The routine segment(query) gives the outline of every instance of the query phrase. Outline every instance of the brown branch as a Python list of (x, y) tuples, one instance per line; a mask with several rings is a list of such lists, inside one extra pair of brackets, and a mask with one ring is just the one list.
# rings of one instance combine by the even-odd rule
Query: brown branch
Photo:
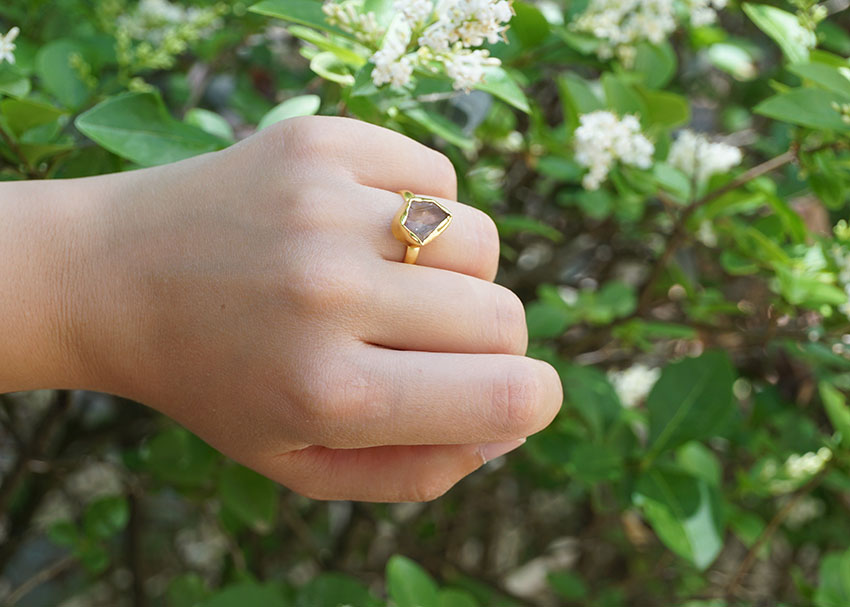
[(50, 439), (59, 425), (70, 405), (71, 399), (70, 391), (61, 390), (56, 392), (54, 400), (34, 430), (28, 442), (20, 452), (18, 458), (0, 486), (0, 515), (4, 514), (8, 504), (21, 481), (25, 478), (29, 463), (34, 460), (41, 458), (49, 447)]
[(796, 491), (792, 498), (777, 512), (750, 548), (747, 554), (739, 566), (725, 590), (725, 595), (730, 598), (735, 595), (740, 584), (755, 562), (759, 550), (774, 534), (791, 511), (801, 500), (818, 486), (825, 476), (830, 467), (827, 465), (804, 485)]
[(77, 562), (77, 558), (73, 554), (69, 554), (36, 573), (12, 591), (5, 600), (8, 607), (12, 607), (22, 598), (38, 586), (54, 578), (69, 568)]

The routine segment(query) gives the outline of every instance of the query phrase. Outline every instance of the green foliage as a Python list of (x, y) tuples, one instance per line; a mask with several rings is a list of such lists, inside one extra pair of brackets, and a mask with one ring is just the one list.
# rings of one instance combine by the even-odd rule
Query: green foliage
[[(545, 563), (535, 604), (726, 606), (703, 596), (742, 596), (726, 579), (737, 570), (747, 582), (742, 546), (765, 568), (792, 563), (773, 577), (790, 581), (751, 595), (780, 604), (831, 607), (850, 605), (847, 498), (850, 487), (850, 320), (850, 58), (848, 10), (826, 16), (822, 6), (806, 0), (775, 5), (747, 3), (722, 11), (717, 22), (696, 27), (682, 10), (678, 29), (657, 45), (641, 39), (625, 54), (573, 26), (588, 4), (513, 2), (514, 18), (502, 41), (485, 46), (502, 64), (486, 66), (471, 95), (456, 89), (443, 66), (418, 67), (406, 86), (375, 85), (373, 56), (378, 44), (328, 22), (319, 0), (264, 0), (254, 5), (200, 1), (170, 5), (178, 20), (146, 14), (140, 2), (8, 1), (0, 7), (0, 34), (20, 25), (15, 65), (0, 61), (0, 180), (72, 178), (158, 165), (225, 148), (249, 134), (295, 116), (338, 113), (392, 128), (448, 154), (458, 171), (459, 199), (492, 215), (502, 240), (501, 280), (525, 301), (531, 354), (553, 363), (561, 376), (566, 401), (557, 419), (498, 470), (491, 468), (411, 516), (382, 506), (346, 508), (301, 501), (254, 472), (227, 460), (187, 430), (157, 422), (108, 448), (123, 457), (129, 496), (142, 490), (158, 503), (145, 521), (153, 531), (139, 540), (129, 522), (130, 502), (122, 495), (80, 501), (77, 510), (47, 526), (47, 535), (95, 583), (127, 568), (127, 545), (142, 546), (162, 591), (151, 603), (177, 607), (263, 605), (286, 607), (493, 607), (525, 604), (506, 595), (508, 570)], [(654, 150), (642, 165), (614, 160), (597, 190), (583, 187), (587, 165), (577, 152), (578, 130), (588, 113), (633, 114)], [(741, 149), (741, 161), (705, 175), (671, 153), (686, 126)], [(200, 523), (223, 535), (208, 569), (172, 552)], [(354, 7), (385, 29), (395, 21), (390, 0), (366, 0)], [(11, 521), (22, 519), (53, 472), (14, 496)], [(488, 539), (504, 528), (519, 529), (515, 554)], [(576, 555), (558, 561), (556, 537), (576, 543)], [(488, 518), (513, 498), (513, 512), (497, 522)]]

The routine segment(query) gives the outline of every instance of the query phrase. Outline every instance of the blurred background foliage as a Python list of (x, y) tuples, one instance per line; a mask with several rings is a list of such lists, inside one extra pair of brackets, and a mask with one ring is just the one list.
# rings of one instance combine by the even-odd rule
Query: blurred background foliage
[[(373, 54), (399, 25), (392, 1), (342, 2), (340, 15), (374, 15), (371, 33), (328, 15), (315, 0), (265, 0), (254, 7), (244, 3), (105, 0), (6, 0), (0, 7), (0, 35), (14, 61), (0, 59), (0, 179), (75, 178), (159, 164), (222, 148), (280, 119), (318, 113), (357, 117), (399, 130), (448, 154), (459, 173), (459, 198), (492, 214), (504, 241), (499, 279), (526, 301), (532, 355), (555, 364), (564, 382), (565, 404), (557, 420), (514, 455), (487, 465), (434, 503), (387, 505), (311, 502), (224, 458), (190, 433), (135, 403), (93, 393), (43, 392), (0, 396), (0, 602), (22, 606), (339, 606), (454, 607), (536, 605), (627, 606), (850, 605), (850, 320), (850, 229), (847, 222), (850, 183), (850, 13), (847, 0), (770, 5), (734, 2), (513, 1), (513, 17), (502, 41), (483, 41), (489, 55), (460, 82), (451, 58), (408, 47), (416, 67), (396, 83), (381, 83)], [(628, 21), (652, 9), (668, 18)]]

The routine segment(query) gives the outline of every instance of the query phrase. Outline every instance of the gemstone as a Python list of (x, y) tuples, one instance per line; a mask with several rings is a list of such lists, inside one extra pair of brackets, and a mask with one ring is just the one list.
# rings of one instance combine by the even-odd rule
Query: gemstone
[(423, 243), (431, 234), (448, 216), (446, 212), (433, 202), (425, 200), (413, 200), (410, 204), (407, 216), (404, 222), (404, 226), (409, 230)]

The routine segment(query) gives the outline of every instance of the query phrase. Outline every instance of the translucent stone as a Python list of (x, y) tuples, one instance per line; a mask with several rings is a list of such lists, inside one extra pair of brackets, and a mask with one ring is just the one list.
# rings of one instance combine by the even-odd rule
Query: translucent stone
[(411, 202), (407, 217), (404, 223), (405, 227), (418, 237), (420, 241), (424, 241), (447, 217), (447, 213), (431, 201), (415, 200)]

